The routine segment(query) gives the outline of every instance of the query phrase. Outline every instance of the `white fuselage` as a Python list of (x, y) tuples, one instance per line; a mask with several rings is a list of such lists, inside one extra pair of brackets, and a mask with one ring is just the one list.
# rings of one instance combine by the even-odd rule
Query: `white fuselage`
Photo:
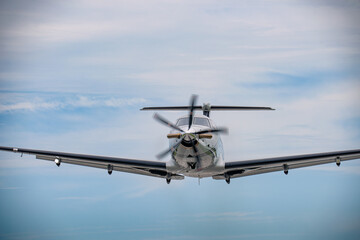
[[(170, 139), (169, 144), (172, 146), (177, 143), (182, 142), (171, 151), (171, 160), (167, 164), (167, 168), (172, 171), (186, 176), (202, 178), (211, 176), (219, 172), (224, 169), (223, 148), (220, 136), (216, 133), (211, 133), (212, 138), (200, 138), (199, 135), (190, 134), (194, 132), (211, 128), (215, 128), (213, 121), (208, 117), (201, 115), (196, 115), (190, 129), (189, 130), (187, 122), (188, 116), (177, 119), (177, 126), (183, 130), (186, 135), (183, 139), (177, 138)], [(192, 145), (191, 140), (195, 144), (196, 152)], [(174, 130), (169, 133), (179, 133), (179, 131)], [(186, 124), (180, 122), (186, 122)]]

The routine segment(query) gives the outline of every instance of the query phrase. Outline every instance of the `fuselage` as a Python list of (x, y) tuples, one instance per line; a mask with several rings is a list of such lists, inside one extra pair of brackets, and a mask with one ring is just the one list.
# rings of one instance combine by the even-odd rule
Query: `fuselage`
[(209, 117), (202, 115), (195, 115), (190, 129), (188, 129), (188, 116), (180, 117), (175, 124), (185, 132), (183, 134), (176, 130), (171, 131), (170, 134), (181, 134), (181, 137), (177, 138), (170, 138), (169, 142), (169, 146), (178, 145), (171, 150), (171, 158), (169, 162), (167, 162), (167, 168), (189, 177), (197, 177), (199, 178), (212, 176), (214, 173), (224, 169), (224, 155), (222, 142), (218, 133), (202, 134), (191, 134), (198, 131), (215, 128), (215, 124)]

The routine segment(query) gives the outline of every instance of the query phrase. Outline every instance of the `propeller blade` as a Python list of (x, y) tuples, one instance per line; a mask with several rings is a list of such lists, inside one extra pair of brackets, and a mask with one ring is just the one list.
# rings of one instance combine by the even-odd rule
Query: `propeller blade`
[(161, 123), (170, 127), (181, 132), (185, 132), (177, 126), (172, 123), (166, 119), (160, 116), (159, 114), (155, 113), (154, 115), (154, 119), (155, 119)]
[(228, 133), (228, 129), (226, 128), (215, 128), (211, 129), (202, 130), (192, 133), (195, 134), (200, 134), (209, 133), (213, 133), (217, 132), (219, 133), (223, 133), (227, 134)]
[(168, 147), (170, 148), (156, 155), (157, 158), (160, 159), (164, 158), (167, 155), (172, 151), (174, 151), (178, 145), (179, 146), (181, 143), (183, 138), (181, 139), (175, 144), (170, 147)]
[(199, 156), (197, 147), (196, 147), (194, 142), (192, 142), (192, 147), (194, 151), (196, 159), (197, 159), (196, 166), (198, 168), (199, 168), (200, 160), (200, 156)]
[(190, 129), (192, 125), (193, 119), (193, 113), (195, 108), (195, 104), (197, 99), (197, 95), (192, 95), (190, 103), (189, 121), (189, 128), (187, 129)]

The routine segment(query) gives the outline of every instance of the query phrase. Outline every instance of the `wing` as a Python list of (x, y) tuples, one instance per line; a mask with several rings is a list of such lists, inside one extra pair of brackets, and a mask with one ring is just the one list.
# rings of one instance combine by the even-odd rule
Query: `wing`
[(266, 173), (278, 171), (282, 171), (286, 174), (288, 173), (289, 169), (293, 169), (311, 166), (324, 164), (329, 163), (335, 163), (340, 166), (341, 161), (356, 159), (360, 159), (360, 149), (356, 149), (358, 150), (354, 150), (331, 152), (290, 156), (260, 159), (244, 161), (226, 162), (225, 165), (225, 173), (213, 176), (214, 179), (226, 179), (228, 183), (231, 177), (233, 178)]
[(150, 176), (171, 179), (184, 179), (184, 176), (176, 174), (169, 172), (166, 168), (166, 163), (159, 161), (149, 161), (132, 159), (112, 157), (79, 154), (71, 153), (59, 152), (40, 150), (19, 148), (5, 147), (0, 146), (0, 150), (14, 152), (18, 153), (25, 154), (35, 155), (37, 159), (54, 161), (59, 167), (61, 163), (66, 163), (85, 166), (93, 167), (98, 168), (107, 169), (110, 175), (113, 171), (119, 171)]

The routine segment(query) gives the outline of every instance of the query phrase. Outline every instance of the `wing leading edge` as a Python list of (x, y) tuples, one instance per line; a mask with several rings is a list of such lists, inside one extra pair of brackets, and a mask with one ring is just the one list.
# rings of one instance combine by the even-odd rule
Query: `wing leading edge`
[(355, 149), (357, 150), (353, 150), (330, 152), (320, 153), (300, 155), (289, 156), (269, 158), (252, 160), (243, 161), (227, 162), (225, 164), (225, 171), (223, 174), (215, 175), (214, 174), (213, 179), (225, 179), (228, 183), (230, 180), (230, 178), (234, 178), (253, 175), (278, 171), (282, 171), (286, 174), (288, 173), (289, 169), (293, 169), (311, 166), (324, 164), (329, 163), (335, 163), (340, 166), (341, 161), (345, 161), (355, 159), (360, 159), (360, 149)]
[(0, 150), (18, 153), (25, 154), (35, 155), (37, 159), (53, 161), (59, 166), (61, 163), (65, 163), (85, 166), (98, 168), (107, 169), (110, 175), (113, 171), (118, 171), (138, 174), (150, 176), (163, 178), (180, 179), (184, 179), (184, 176), (172, 173), (166, 170), (166, 162), (156, 161), (151, 161), (132, 159), (112, 157), (101, 156), (70, 153), (50, 151), (43, 150), (29, 149), (8, 147), (4, 147), (0, 146)]

